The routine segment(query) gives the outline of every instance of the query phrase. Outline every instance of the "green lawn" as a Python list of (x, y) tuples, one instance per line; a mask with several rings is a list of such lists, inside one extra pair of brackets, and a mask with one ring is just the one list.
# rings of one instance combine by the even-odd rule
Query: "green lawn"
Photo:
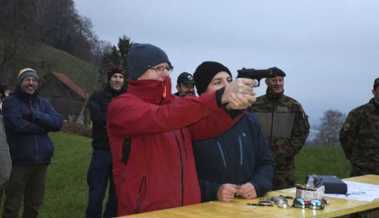
[(326, 146), (308, 146), (302, 149), (300, 153), (296, 157), (296, 179), (298, 183), (304, 183), (306, 176), (310, 174), (329, 175), (336, 175), (341, 178), (350, 177), (350, 163), (345, 157), (342, 148), (338, 145), (330, 145)]
[[(86, 173), (88, 166), (91, 152), (90, 139), (82, 137), (60, 133), (55, 134), (51, 134), (56, 146), (56, 150), (54, 159), (49, 169), (48, 176), (47, 189), (44, 203), (40, 218), (83, 218), (87, 200), (87, 196)], [(342, 151), (339, 147), (329, 146), (319, 146), (317, 147), (305, 147), (296, 158), (297, 162), (297, 182), (303, 182), (307, 174), (315, 173), (316, 174), (334, 174), (343, 177), (348, 177), (350, 167), (344, 156)]]
[(91, 153), (90, 138), (58, 133), (56, 134), (51, 134), (55, 144), (55, 155), (49, 168), (48, 175), (45, 199), (40, 218), (83, 218), (87, 200), (87, 190), (86, 175)]

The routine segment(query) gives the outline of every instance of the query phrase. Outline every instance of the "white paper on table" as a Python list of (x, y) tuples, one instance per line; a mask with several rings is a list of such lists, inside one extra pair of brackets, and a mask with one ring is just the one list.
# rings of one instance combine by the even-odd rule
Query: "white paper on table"
[(344, 181), (347, 185), (347, 194), (325, 194), (324, 196), (328, 197), (332, 197), (345, 199), (349, 200), (366, 201), (372, 201), (376, 199), (379, 199), (379, 185), (375, 185), (364, 183), (348, 181)]

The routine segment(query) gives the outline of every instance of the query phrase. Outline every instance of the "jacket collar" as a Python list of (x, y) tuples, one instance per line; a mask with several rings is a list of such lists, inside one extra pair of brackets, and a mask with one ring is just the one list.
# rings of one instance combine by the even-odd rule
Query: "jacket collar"
[(377, 112), (378, 111), (379, 113), (379, 105), (375, 100), (375, 98), (373, 98), (368, 102), (371, 103), (373, 105)]
[(17, 86), (14, 92), (14, 96), (15, 95), (24, 101), (32, 101), (36, 99), (38, 95), (39, 91), (39, 89), (37, 89), (35, 93), (32, 95), (28, 94), (23, 91), (22, 91), (21, 87)]
[(118, 91), (111, 88), (109, 84), (107, 84), (104, 90), (109, 93), (111, 93), (109, 94), (113, 97), (115, 97), (122, 94), (126, 92), (126, 87), (124, 83), (124, 85), (121, 89), (121, 90)]
[(128, 83), (128, 88), (127, 93), (129, 93), (141, 98), (142, 99), (148, 102), (155, 104), (161, 104), (165, 103), (169, 101), (174, 97), (171, 93), (171, 82), (169, 77), (167, 77), (164, 81), (152, 80), (129, 80)]

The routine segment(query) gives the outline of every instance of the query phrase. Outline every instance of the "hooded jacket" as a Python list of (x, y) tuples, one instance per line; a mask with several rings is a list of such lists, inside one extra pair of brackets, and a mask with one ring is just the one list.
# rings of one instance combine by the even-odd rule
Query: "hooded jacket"
[(232, 125), (233, 121), (229, 115), (216, 103), (216, 94), (212, 93), (199, 97), (187, 97), (181, 98), (171, 95), (171, 85), (168, 78), (164, 81), (146, 80), (129, 81), (128, 92), (114, 99), (108, 109), (108, 134), (110, 142), (114, 169), (114, 179), (118, 201), (118, 216), (134, 213), (143, 212), (159, 209), (176, 207), (200, 202), (200, 190), (197, 177), (192, 147), (192, 140), (203, 139), (216, 136), (224, 131)]
[(9, 146), (7, 142), (6, 136), (3, 123), (3, 117), (0, 113), (0, 187), (2, 187), (4, 183), (8, 180), (11, 173), (12, 164), (10, 155), (9, 150)]
[(94, 92), (90, 97), (88, 103), (88, 108), (90, 112), (90, 117), (93, 124), (92, 129), (92, 145), (93, 149), (104, 150), (110, 150), (109, 145), (108, 138), (106, 130), (106, 117), (107, 107), (113, 98), (125, 92), (125, 87), (120, 91), (113, 90), (108, 84), (104, 89)]
[(220, 136), (210, 139), (198, 141), (194, 142), (194, 151), (198, 175), (200, 180), (202, 201), (217, 200), (217, 193), (220, 186), (226, 183), (241, 185), (249, 182), (254, 185), (258, 196), (261, 196), (272, 189), (272, 181), (274, 172), (274, 163), (270, 146), (266, 144), (258, 122), (253, 113), (246, 113), (236, 124)]
[(53, 144), (48, 135), (48, 132), (60, 130), (63, 124), (62, 116), (56, 112), (46, 99), (41, 97), (36, 93), (33, 95), (29, 95), (25, 93), (18, 87), (13, 95), (7, 97), (4, 103), (3, 108), (4, 123), (8, 142), (13, 165), (24, 165), (49, 164), (54, 150)]

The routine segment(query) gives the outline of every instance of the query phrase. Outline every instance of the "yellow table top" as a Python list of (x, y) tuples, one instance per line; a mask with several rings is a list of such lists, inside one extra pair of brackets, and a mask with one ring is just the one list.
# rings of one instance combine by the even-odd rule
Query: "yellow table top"
[[(237, 199), (228, 203), (214, 201), (210, 202), (175, 208), (160, 210), (127, 216), (139, 218), (141, 217), (156, 218), (193, 218), (197, 217), (208, 218), (225, 218), (229, 217), (250, 218), (268, 218), (307, 217), (322, 217), (324, 218), (341, 216), (371, 209), (379, 208), (379, 200), (377, 200), (370, 202), (357, 201), (333, 198), (328, 198), (328, 204), (324, 210), (319, 210), (292, 208), (280, 208), (276, 206), (270, 207), (256, 207), (245, 205), (249, 202), (256, 202), (259, 200), (249, 200)], [(345, 180), (375, 184), (379, 184), (379, 175), (367, 175), (363, 176), (350, 178)], [(281, 194), (284, 195), (294, 196), (294, 191), (290, 189), (279, 190), (279, 191), (270, 192), (264, 197), (268, 197)]]

